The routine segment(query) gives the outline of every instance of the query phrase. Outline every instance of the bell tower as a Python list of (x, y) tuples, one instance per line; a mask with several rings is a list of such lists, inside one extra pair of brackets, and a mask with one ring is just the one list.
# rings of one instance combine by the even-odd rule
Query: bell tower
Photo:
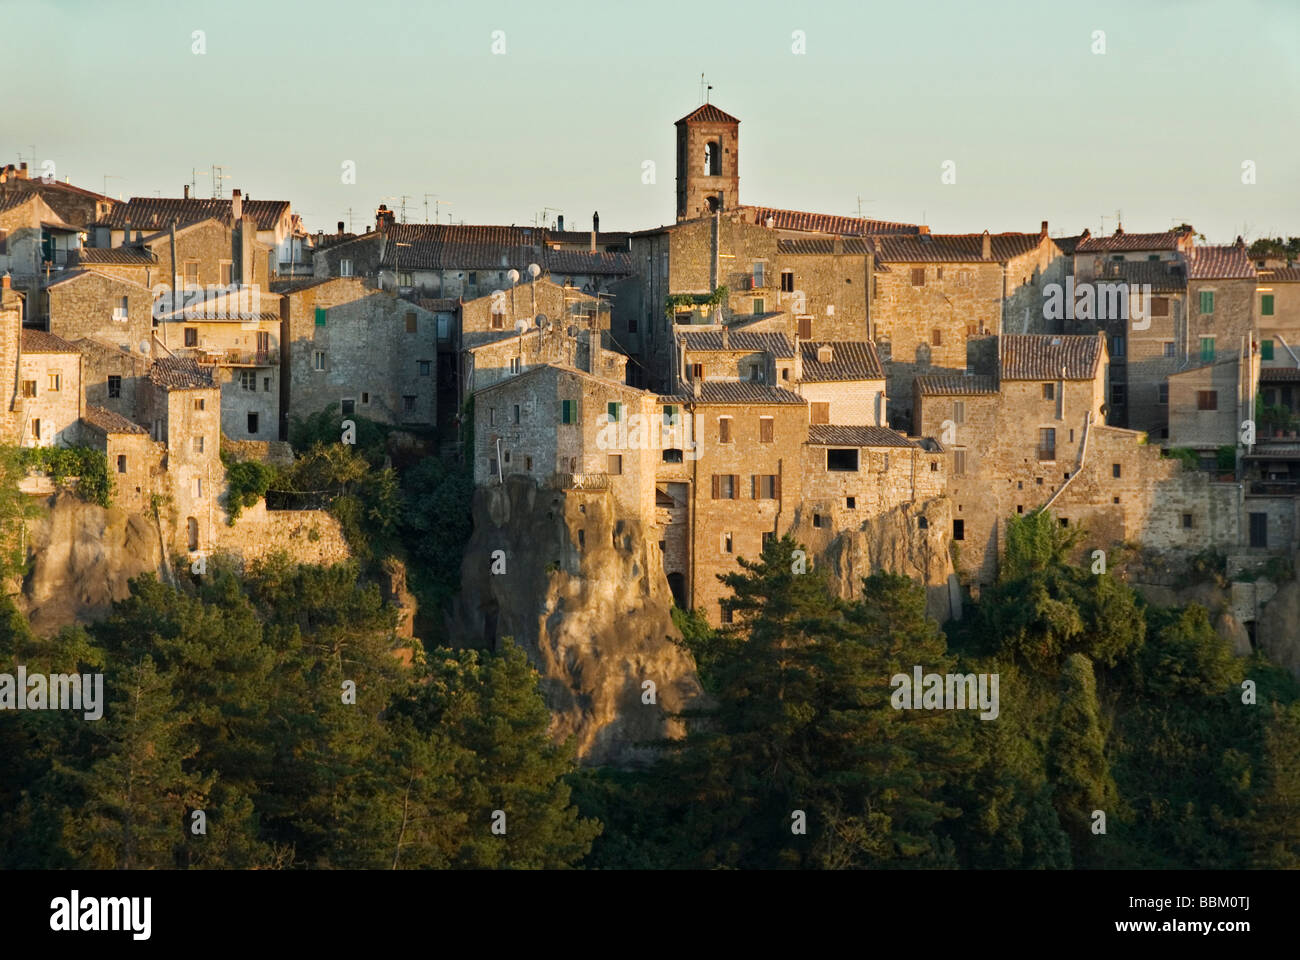
[(738, 120), (709, 103), (705, 103), (677, 122), (677, 205), (676, 218), (678, 222), (705, 216), (716, 210), (739, 207), (738, 184)]

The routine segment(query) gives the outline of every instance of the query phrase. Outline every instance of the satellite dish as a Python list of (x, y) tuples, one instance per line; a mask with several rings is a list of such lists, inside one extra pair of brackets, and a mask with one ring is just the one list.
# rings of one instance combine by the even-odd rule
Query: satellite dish
[(570, 337), (576, 337), (578, 332), (578, 327), (575, 325), (570, 325), (567, 330), (567, 335)]
[(531, 277), (535, 279), (541, 273), (541, 268), (535, 263), (531, 263), (527, 269)]
[(548, 326), (549, 321), (545, 314), (540, 314), (536, 317), (535, 322), (538, 328), (544, 328)]
[(512, 284), (517, 283), (520, 277), (519, 270), (511, 268), (506, 275)]
[(148, 355), (151, 351), (151, 346), (148, 340), (142, 340), (138, 346), (139, 351), (144, 355)]
[(521, 333), (527, 331), (531, 326), (527, 318), (521, 318), (516, 321), (515, 327), (516, 331)]

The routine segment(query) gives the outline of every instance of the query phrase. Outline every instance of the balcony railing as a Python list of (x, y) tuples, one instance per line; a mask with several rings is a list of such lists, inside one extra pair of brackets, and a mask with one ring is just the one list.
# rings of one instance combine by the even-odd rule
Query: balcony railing
[(279, 365), (279, 351), (275, 349), (264, 351), (218, 350), (202, 348), (198, 350), (199, 362), (209, 365), (241, 367), (262, 367)]
[(557, 473), (552, 476), (552, 485), (558, 489), (587, 490), (604, 490), (610, 488), (610, 475), (606, 473), (589, 473), (585, 474)]

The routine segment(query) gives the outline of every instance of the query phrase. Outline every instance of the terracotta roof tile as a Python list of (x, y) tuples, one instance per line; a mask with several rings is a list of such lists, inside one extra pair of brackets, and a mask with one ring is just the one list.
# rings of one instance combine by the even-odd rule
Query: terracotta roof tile
[(883, 427), (869, 426), (810, 425), (807, 443), (815, 445), (872, 447), (915, 447), (916, 444), (897, 432)]
[(1035, 250), (1044, 239), (1040, 233), (1002, 233), (989, 235), (990, 245), (990, 259), (985, 261), (983, 255), (983, 234), (944, 235), (932, 234), (904, 237), (880, 237), (875, 240), (879, 259), (886, 262), (1002, 262)]
[(792, 345), (784, 333), (772, 333), (737, 331), (728, 331), (728, 346), (724, 348), (721, 331), (685, 332), (685, 350), (693, 352), (721, 352), (725, 350), (729, 352), (768, 352), (779, 358), (790, 358), (794, 356)]
[(772, 228), (778, 230), (832, 234), (847, 236), (863, 236), (885, 234), (918, 234), (923, 231), (920, 225), (781, 209), (747, 205), (738, 208), (750, 222), (765, 227), (769, 218), (773, 221)]
[(1190, 279), (1251, 279), (1257, 276), (1255, 267), (1247, 255), (1245, 247), (1234, 244), (1218, 246), (1200, 246), (1193, 249), (1189, 262), (1188, 274)]
[(23, 328), (21, 332), (21, 351), (25, 354), (80, 353), (78, 348), (62, 338), (50, 333), (33, 329)]
[(157, 263), (157, 257), (151, 253), (140, 248), (123, 246), (116, 248), (105, 248), (83, 247), (78, 251), (78, 262), (89, 265), (102, 264), (152, 265)]
[(1300, 267), (1290, 267), (1286, 268), (1268, 268), (1257, 270), (1257, 275), (1260, 283), (1279, 282), (1300, 282)]
[(151, 382), (158, 386), (170, 389), (210, 389), (216, 386), (210, 371), (201, 367), (193, 359), (181, 357), (172, 357), (156, 360), (149, 372)]
[[(810, 237), (808, 238), (785, 238), (778, 240), (778, 251), (783, 254), (796, 255), (826, 255), (834, 253), (834, 237)], [(845, 237), (842, 242), (842, 253), (849, 255), (864, 255), (871, 252), (870, 241), (859, 237)]]
[(679, 124), (687, 122), (707, 122), (740, 123), (738, 119), (728, 114), (711, 104), (705, 103), (675, 123)]
[(1188, 231), (1168, 231), (1160, 233), (1124, 233), (1121, 228), (1112, 236), (1089, 237), (1081, 241), (1076, 248), (1076, 253), (1157, 251), (1178, 249), (1180, 240), (1188, 235)]
[(1014, 335), (1007, 335), (1002, 338), (1002, 364), (1001, 379), (1006, 380), (1091, 380), (1097, 375), (1101, 357), (1101, 342), (1098, 336)]
[(1153, 293), (1173, 293), (1186, 292), (1186, 283), (1185, 266), (1181, 262), (1169, 261), (1103, 261), (1098, 280), (1123, 280), (1130, 284), (1149, 284)]
[(98, 406), (87, 405), (81, 419), (107, 434), (146, 434), (146, 430), (118, 413)]
[[(874, 344), (869, 341), (808, 341), (801, 344), (803, 371), (802, 379), (807, 382), (874, 380), (883, 379), (885, 375)], [(818, 358), (822, 347), (830, 347), (832, 356), (830, 362), (822, 363)]]
[(696, 397), (690, 392), (660, 395), (657, 399), (661, 402), (720, 404), (805, 404), (804, 399), (797, 394), (782, 388), (746, 381), (706, 381), (700, 384), (700, 396)]
[(959, 375), (931, 375), (917, 376), (914, 381), (921, 395), (938, 396), (952, 395), (957, 396), (984, 395), (988, 394), (995, 395), (999, 392), (995, 378), (990, 376), (967, 376)]
[[(230, 224), (232, 200), (228, 199), (174, 198), (133, 197), (124, 203), (117, 204), (106, 218), (95, 224), (123, 230), (129, 221), (132, 230), (151, 231), (167, 228), (174, 218), (181, 225), (210, 218), (214, 218), (226, 224)], [(243, 215), (252, 219), (260, 230), (273, 230), (282, 217), (288, 214), (290, 207), (289, 201), (267, 200), (252, 200), (245, 198), (242, 202)]]

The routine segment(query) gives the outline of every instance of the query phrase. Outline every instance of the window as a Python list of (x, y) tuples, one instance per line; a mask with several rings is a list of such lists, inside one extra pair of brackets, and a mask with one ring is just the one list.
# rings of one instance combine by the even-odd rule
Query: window
[(725, 601), (719, 601), (720, 605), (720, 621), (722, 624), (729, 625), (733, 623), (733, 614), (732, 610), (725, 606)]
[(520, 357), (511, 357), (509, 363), (510, 374), (515, 375), (520, 373), (522, 369), (522, 362)]
[(1173, 341), (1165, 341), (1163, 344), (1163, 358), (1175, 358), (1175, 345)]
[(1274, 294), (1263, 294), (1261, 297), (1261, 316), (1274, 316)]
[(1183, 529), (1191, 529), (1193, 526), (1193, 515), (1190, 513), (1183, 513), (1181, 519), (1182, 523), (1181, 524)]
[(263, 377), (263, 392), (271, 392), (271, 377)]
[(613, 476), (618, 476), (622, 474), (622, 455), (616, 454), (609, 454), (607, 460), (607, 472)]
[(413, 395), (404, 395), (402, 399), (403, 407), (403, 413), (415, 413), (417, 397)]
[(221, 284), (228, 286), (232, 284), (232, 262), (223, 260), (219, 262), (219, 272)]
[(754, 298), (752, 302), (752, 313), (756, 315), (764, 313), (765, 307), (765, 302), (763, 298)]
[(1274, 345), (1271, 339), (1261, 341), (1260, 350), (1261, 360), (1272, 361), (1274, 358)]
[(931, 332), (931, 346), (942, 346), (942, 331), (938, 328), (933, 328)]
[(194, 477), (192, 483), (192, 495), (197, 498), (202, 497), (203, 495), (203, 480), (199, 477)]
[(420, 360), (418, 363), (418, 376), (425, 377), (431, 376), (431, 361), (425, 360)]
[(821, 528), (827, 525), (823, 517), (820, 513), (813, 513), (812, 524), (814, 528)]
[(765, 287), (765, 265), (763, 261), (753, 261), (753, 288), (758, 289)]
[(438, 315), (436, 322), (438, 340), (444, 341), (449, 339), (449, 330), (450, 318), (445, 315)]
[(774, 419), (771, 417), (759, 417), (759, 441), (765, 443), (770, 443), (774, 441)]
[(955, 541), (960, 541), (964, 540), (964, 519), (955, 518), (953, 521), (953, 530), (952, 539)]
[(109, 375), (107, 379), (107, 389), (109, 398), (121, 398), (121, 375)]
[(1122, 472), (1122, 465), (1119, 463), (1112, 463), (1112, 474), (1113, 478), (1121, 478)]
[(184, 282), (186, 287), (195, 286), (199, 284), (199, 261), (186, 261), (184, 265)]
[(314, 311), (314, 321), (316, 327), (326, 327), (326, 309), (323, 307), (316, 307)]
[(926, 277), (924, 267), (911, 268), (911, 286), (924, 286)]
[(966, 473), (966, 448), (956, 448), (953, 452), (953, 474), (956, 476), (964, 476)]
[(1214, 314), (1214, 291), (1201, 291), (1199, 295), (1199, 310), (1201, 314)]
[(702, 363), (692, 363), (690, 367), (691, 377), (693, 380), (704, 381), (704, 368)]
[(326, 368), (326, 354), (322, 351), (314, 351), (314, 369), (317, 371), (324, 371)]
[(48, 372), (49, 386), (50, 391), (59, 391), (61, 388), (61, 375), (59, 372), (51, 371)]
[(859, 451), (853, 447), (849, 449), (827, 449), (827, 470), (833, 472), (856, 472), (859, 468)]
[(1250, 547), (1255, 548), (1267, 548), (1268, 544), (1267, 529), (1267, 514), (1262, 512), (1250, 512), (1249, 517), (1249, 527)]
[(521, 408), (519, 404), (513, 404), (513, 423), (517, 425), (521, 423)]
[(1110, 340), (1110, 352), (1112, 357), (1124, 357), (1126, 348), (1125, 336), (1119, 335), (1111, 335)]
[(798, 338), (805, 340), (811, 339), (811, 317), (798, 317)]
[(789, 269), (781, 271), (781, 292), (794, 293), (794, 279), (793, 272)]
[(718, 443), (729, 443), (733, 442), (732, 426), (732, 417), (720, 417), (718, 420)]
[(250, 391), (256, 391), (256, 372), (249, 370), (242, 370), (238, 372), (241, 390)]
[(1201, 361), (1205, 363), (1213, 362), (1215, 357), (1215, 338), (1212, 336), (1200, 338), (1200, 351)]
[(620, 422), (623, 404), (619, 402), (607, 402), (607, 418), (608, 422), (613, 423)]
[(1198, 411), (1213, 411), (1217, 410), (1217, 391), (1212, 390), (1196, 391)]
[(184, 346), (193, 348), (198, 346), (198, 332), (197, 328), (187, 327), (184, 330)]
[(259, 427), (259, 414), (255, 412), (251, 412), (247, 414), (247, 432), (251, 434), (257, 434)]
[(477, 277), (477, 272), (471, 271), (468, 275), (468, 284), (472, 286), (476, 286), (478, 282)]
[(918, 516), (918, 529), (923, 530), (928, 530), (928, 518), (924, 516)]
[(35, 398), (37, 395), (37, 380), (23, 380), (22, 396), (26, 398)]
[(1158, 385), (1158, 394), (1157, 403), (1163, 405), (1167, 405), (1169, 401), (1169, 388), (1168, 383), (1162, 383)]
[(341, 414), (346, 417), (354, 415), (355, 410), (355, 400), (351, 398), (346, 398), (341, 400)]
[(845, 505), (847, 510), (856, 510), (856, 498), (853, 496), (847, 496), (846, 498)]
[(124, 296), (119, 299), (118, 305), (114, 308), (113, 317), (114, 321), (125, 322), (128, 318), (128, 298)]
[(1165, 297), (1153, 297), (1150, 298), (1150, 309), (1152, 317), (1165, 317), (1169, 315), (1169, 298)]
[(504, 329), (504, 312), (493, 311), (490, 320), (490, 328), (494, 330)]
[(1038, 461), (1054, 461), (1056, 458), (1056, 450), (1055, 445), (1056, 433), (1054, 428), (1040, 428), (1037, 456)]
[(935, 280), (943, 280), (943, 267), (937, 267), (935, 274)]
[(812, 424), (830, 424), (829, 407), (829, 402), (813, 402), (810, 406)]
[(561, 407), (561, 424), (574, 424), (574, 401), (569, 399), (562, 400)]
[(193, 402), (193, 410), (197, 412), (205, 411), (206, 399), (201, 397), (199, 398), (195, 398)]
[(732, 532), (723, 532), (720, 536), (720, 542), (721, 552), (725, 554), (729, 554), (733, 553), (733, 546), (734, 544)]
[(1111, 405), (1115, 407), (1120, 407), (1126, 405), (1126, 385), (1122, 384), (1112, 384), (1111, 389)]
[(351, 259), (347, 258), (341, 258), (339, 262), (339, 276), (344, 277), (349, 277), (353, 276), (353, 264)]
[(526, 456), (525, 461), (525, 470), (531, 472), (533, 468), (533, 458), (530, 456)]
[(32, 427), (32, 436), (36, 441), (40, 441), (42, 436), (41, 425), (41, 421), (39, 418), (35, 418), (31, 421)]
[(667, 463), (678, 464), (683, 463), (683, 450), (680, 448), (665, 448), (662, 452), (662, 462)]
[(721, 153), (720, 144), (716, 141), (710, 141), (705, 144), (704, 161), (704, 168), (703, 173), (707, 176), (721, 176)]
[(712, 499), (738, 499), (738, 477), (734, 475), (725, 475), (713, 474), (712, 479)]
[(634, 334), (638, 332), (638, 317), (634, 314), (630, 314), (627, 319), (627, 332), (630, 334)]
[(116, 459), (117, 461), (117, 473), (127, 473), (127, 457), (124, 455), (118, 455)]
[(405, 331), (409, 334), (413, 334), (418, 332), (418, 325), (417, 316), (414, 311), (408, 311), (405, 315)]
[(489, 408), (489, 425), (494, 427), (495, 423), (495, 408)]
[(765, 500), (778, 499), (778, 481), (776, 475), (753, 475), (752, 480), (752, 498), (758, 500)]
[(1051, 401), (1055, 399), (1055, 383), (1042, 383), (1042, 399)]
[(662, 408), (662, 424), (666, 427), (673, 427), (678, 423), (679, 409), (676, 405), (664, 405)]

